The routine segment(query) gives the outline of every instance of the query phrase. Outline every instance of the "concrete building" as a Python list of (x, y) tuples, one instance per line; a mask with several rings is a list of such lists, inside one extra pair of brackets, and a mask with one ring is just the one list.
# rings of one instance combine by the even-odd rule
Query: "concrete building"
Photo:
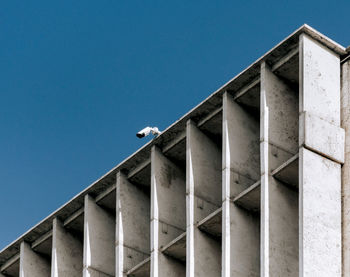
[(308, 26), (304, 25), (189, 112), (154, 139), (111, 170), (75, 197), (0, 252), (0, 276), (25, 277), (125, 276), (136, 277), (178, 277), (185, 276), (232, 277), (274, 276), (331, 277), (350, 276), (350, 58), (345, 48)]

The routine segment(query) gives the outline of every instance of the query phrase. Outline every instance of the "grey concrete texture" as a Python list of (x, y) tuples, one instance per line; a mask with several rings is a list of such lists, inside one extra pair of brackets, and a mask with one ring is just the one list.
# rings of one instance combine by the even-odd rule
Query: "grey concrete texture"
[(350, 60), (342, 64), (342, 77), (341, 82), (342, 86), (341, 97), (341, 125), (345, 132), (345, 146), (344, 163), (341, 174), (342, 174), (342, 259), (343, 277), (350, 277), (350, 210), (350, 172), (349, 168), (350, 164)]
[(84, 244), (83, 267), (84, 277), (96, 276), (97, 272), (113, 276), (115, 275), (115, 217), (105, 210), (97, 205), (91, 196), (87, 195), (85, 198), (84, 225)]
[(80, 277), (82, 273), (83, 265), (83, 245), (81, 241), (76, 237), (69, 233), (64, 227), (61, 221), (56, 218), (53, 222), (53, 235), (52, 250), (51, 273), (51, 277)]
[(50, 262), (49, 260), (39, 254), (35, 252), (31, 249), (30, 245), (25, 242), (21, 242), (20, 255), (20, 277), (45, 277), (50, 276), (50, 268), (51, 270)]

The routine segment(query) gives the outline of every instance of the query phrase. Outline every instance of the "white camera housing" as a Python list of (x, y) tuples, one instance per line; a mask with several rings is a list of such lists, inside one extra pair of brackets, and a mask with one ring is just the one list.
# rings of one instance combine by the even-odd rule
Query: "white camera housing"
[(157, 127), (147, 127), (143, 129), (136, 134), (136, 135), (138, 138), (142, 138), (149, 135), (151, 133), (156, 136), (160, 134), (161, 133)]

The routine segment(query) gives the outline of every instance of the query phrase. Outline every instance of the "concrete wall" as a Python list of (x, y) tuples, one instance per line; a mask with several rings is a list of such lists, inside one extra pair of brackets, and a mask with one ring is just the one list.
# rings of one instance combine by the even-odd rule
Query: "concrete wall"
[(159, 250), (164, 246), (183, 233), (186, 229), (186, 176), (184, 171), (162, 154), (158, 148), (153, 147), (151, 153), (151, 231), (151, 276), (165, 276), (171, 273), (171, 276), (185, 276), (185, 267), (181, 263), (174, 261), (170, 258), (163, 255)]
[(56, 218), (53, 221), (53, 229), (52, 252), (52, 258), (51, 277), (77, 277), (82, 275), (83, 267), (83, 245), (81, 241), (77, 238), (71, 234), (64, 228), (62, 223)]
[[(343, 156), (344, 144), (340, 136), (328, 136), (333, 132), (340, 134), (344, 132), (340, 127), (340, 60), (338, 56), (303, 33), (300, 37), (299, 55), (300, 59), (300, 102), (299, 111), (301, 115), (300, 121), (305, 121), (304, 113), (309, 114), (315, 118), (314, 122), (320, 127), (317, 132), (307, 129), (313, 134), (309, 139), (312, 143), (305, 143), (306, 139), (304, 130), (300, 131), (299, 172), (299, 255), (300, 263), (299, 276), (341, 276), (341, 162), (338, 158)], [(318, 137), (329, 137), (328, 141), (321, 145), (311, 141), (320, 139)], [(306, 122), (301, 122), (300, 126), (305, 126)]]
[(117, 206), (116, 211), (117, 215), (116, 224), (116, 276), (120, 277), (125, 276), (125, 272), (136, 266), (150, 255), (150, 229), (149, 225), (150, 219), (150, 196), (144, 190), (129, 182), (125, 175), (119, 171), (116, 178), (117, 180), (117, 188), (116, 200)]
[(85, 213), (84, 224), (84, 236), (83, 275), (85, 277), (115, 276), (115, 217), (105, 210), (97, 205), (92, 197), (86, 194), (85, 200), (84, 215)]
[(25, 242), (22, 242), (20, 248), (20, 277), (45, 277), (50, 276), (51, 267), (49, 259), (40, 255), (32, 250), (29, 244)]
[(187, 230), (186, 269), (186, 277), (197, 276), (220, 276), (221, 264), (221, 260), (220, 256), (221, 250), (221, 244), (200, 231), (195, 225), (200, 220), (221, 206), (221, 151), (209, 138), (198, 129), (192, 121), (187, 121), (186, 142), (186, 184)]

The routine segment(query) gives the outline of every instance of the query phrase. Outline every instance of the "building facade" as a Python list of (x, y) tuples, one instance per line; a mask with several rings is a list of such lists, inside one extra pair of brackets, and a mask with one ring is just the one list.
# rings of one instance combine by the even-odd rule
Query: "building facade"
[(217, 277), (286, 277), (290, 276), (311, 277), (331, 277), (350, 276), (350, 109), (350, 58), (345, 48), (305, 24), (250, 66), (215, 92), (163, 132), (0, 252), (0, 276), (23, 277), (112, 277), (196, 277), (200, 276)]

